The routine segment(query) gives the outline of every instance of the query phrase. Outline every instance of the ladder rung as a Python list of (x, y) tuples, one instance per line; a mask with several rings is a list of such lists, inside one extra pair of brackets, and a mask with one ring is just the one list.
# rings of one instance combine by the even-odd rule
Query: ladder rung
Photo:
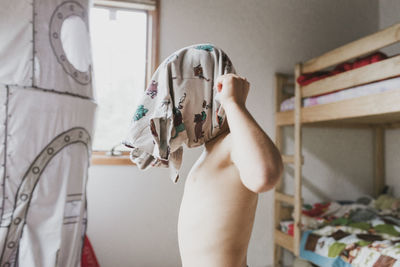
[(284, 248), (292, 252), (293, 254), (294, 250), (294, 238), (291, 236), (279, 230), (275, 230), (275, 243)]
[(295, 201), (293, 196), (289, 195), (279, 192), (275, 191), (275, 198), (277, 201), (284, 202), (288, 204), (294, 205)]
[[(283, 163), (289, 163), (294, 164), (294, 155), (282, 155), (282, 159)], [(304, 164), (304, 158), (302, 155), (301, 159), (301, 163)]]

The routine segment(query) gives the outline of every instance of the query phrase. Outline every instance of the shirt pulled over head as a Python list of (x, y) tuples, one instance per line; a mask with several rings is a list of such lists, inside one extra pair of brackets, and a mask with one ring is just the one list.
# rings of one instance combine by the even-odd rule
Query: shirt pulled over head
[(218, 99), (215, 81), (219, 76), (230, 73), (236, 73), (228, 56), (220, 49), (210, 44), (199, 44), (180, 49), (167, 58), (157, 69), (136, 108), (129, 130), (128, 136), (122, 143), (131, 149), (130, 158), (141, 170), (150, 167), (169, 167), (171, 171), (171, 180), (176, 183), (179, 177), (178, 172), (181, 166), (184, 142), (188, 148), (199, 146), (218, 135), (225, 120), (225, 114)]

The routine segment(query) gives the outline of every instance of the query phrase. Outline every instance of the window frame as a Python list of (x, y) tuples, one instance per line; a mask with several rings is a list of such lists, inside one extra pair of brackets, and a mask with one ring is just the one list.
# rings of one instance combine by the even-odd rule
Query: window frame
[[(148, 8), (144, 5), (127, 2), (109, 0), (105, 1), (101, 0), (94, 0), (94, 7), (100, 7), (120, 9), (131, 10), (135, 10), (147, 13), (147, 30), (146, 59), (145, 82), (146, 86), (148, 84), (159, 63), (159, 38), (160, 34), (159, 13), (159, 9), (160, 5), (159, 0), (155, 0), (156, 5), (153, 10)], [(112, 151), (97, 150), (93, 150), (91, 157), (91, 165), (136, 165), (129, 159), (129, 151), (123, 151), (119, 154), (115, 155)]]

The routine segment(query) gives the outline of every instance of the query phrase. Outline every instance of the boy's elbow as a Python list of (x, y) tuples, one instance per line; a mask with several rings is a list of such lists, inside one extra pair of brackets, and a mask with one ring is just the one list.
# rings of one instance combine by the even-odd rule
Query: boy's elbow
[(281, 176), (281, 173), (275, 172), (274, 173), (268, 174), (264, 176), (262, 180), (259, 184), (255, 189), (255, 190), (257, 193), (261, 193), (266, 192), (274, 188)]
[(283, 166), (281, 158), (275, 165), (271, 167), (267, 167), (262, 170), (260, 175), (258, 175), (259, 179), (254, 184), (252, 189), (249, 189), (253, 191), (253, 192), (260, 193), (266, 192), (274, 188), (274, 187), (278, 182), (281, 176), (283, 171)]

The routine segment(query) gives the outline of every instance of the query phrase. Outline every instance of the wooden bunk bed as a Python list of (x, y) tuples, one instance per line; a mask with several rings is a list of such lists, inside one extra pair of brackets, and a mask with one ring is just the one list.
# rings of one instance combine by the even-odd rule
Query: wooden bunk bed
[[(391, 90), (326, 104), (303, 107), (302, 102), (304, 98), (311, 97), (395, 77), (400, 75), (400, 55), (395, 56), (366, 66), (348, 71), (322, 79), (305, 86), (300, 86), (296, 81), (299, 76), (305, 73), (313, 73), (376, 51), (387, 46), (400, 42), (400, 23), (340, 47), (308, 61), (295, 66), (294, 82), (288, 75), (276, 74), (276, 114), (275, 118), (276, 132), (276, 145), (282, 152), (282, 127), (289, 126), (294, 126), (294, 155), (283, 155), (284, 164), (294, 164), (294, 191), (292, 196), (282, 193), (282, 180), (276, 187), (274, 196), (275, 200), (274, 265), (281, 267), (282, 249), (287, 249), (299, 257), (299, 251), (301, 236), (300, 222), (302, 211), (302, 166), (304, 162), (302, 154), (302, 128), (307, 126), (328, 127), (362, 127), (374, 131), (374, 195), (380, 194), (385, 185), (384, 156), (384, 131), (388, 128), (395, 128), (400, 126), (400, 82), (398, 90)], [(279, 224), (286, 214), (285, 209), (287, 205), (294, 206), (294, 236), (289, 235), (279, 230)], [(280, 103), (290, 96), (283, 92), (283, 87), (294, 86), (294, 97), (295, 101), (294, 110), (280, 111)]]

